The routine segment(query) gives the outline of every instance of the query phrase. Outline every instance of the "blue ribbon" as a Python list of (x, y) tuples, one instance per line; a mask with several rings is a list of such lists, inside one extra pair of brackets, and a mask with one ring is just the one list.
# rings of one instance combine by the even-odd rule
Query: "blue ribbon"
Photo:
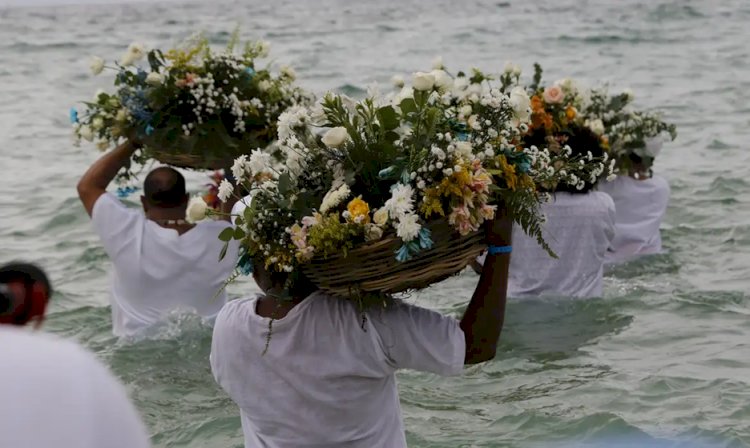
[(154, 127), (150, 124), (148, 124), (145, 128), (145, 133), (147, 136), (151, 136), (152, 135), (154, 131)]
[(251, 78), (256, 74), (255, 70), (251, 67), (247, 67), (245, 70), (245, 71)]
[(428, 250), (432, 248), (434, 244), (433, 240), (431, 238), (431, 231), (423, 226), (419, 232), (418, 239), (419, 237), (419, 244), (420, 248), (424, 250)]
[(119, 187), (116, 192), (118, 198), (127, 198), (131, 194), (139, 190), (138, 189), (138, 188), (134, 186), (128, 186), (124, 187)]
[(70, 108), (69, 115), (71, 123), (71, 124), (75, 124), (79, 122), (78, 113), (76, 109), (74, 108)]
[(460, 141), (468, 141), (469, 139), (469, 134), (465, 132), (458, 132), (457, 135), (457, 139)]
[(390, 166), (386, 168), (379, 171), (378, 176), (378, 177), (382, 179), (386, 179), (389, 178), (395, 169), (395, 166)]
[(252, 258), (244, 247), (241, 250), (241, 255), (239, 259), (237, 264), (237, 268), (243, 275), (247, 276), (253, 274), (253, 269)]
[(410, 252), (408, 245), (404, 244), (399, 250), (395, 252), (396, 254), (396, 260), (400, 262), (404, 262), (409, 260), (412, 258)]

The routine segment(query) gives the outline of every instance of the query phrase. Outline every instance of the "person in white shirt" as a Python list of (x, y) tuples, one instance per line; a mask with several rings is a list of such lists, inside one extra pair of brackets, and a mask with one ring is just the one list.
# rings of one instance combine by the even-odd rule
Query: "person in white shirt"
[[(543, 237), (558, 258), (552, 258), (538, 243), (535, 238), (530, 237), (517, 228), (513, 237), (514, 254), (510, 267), (508, 290), (509, 297), (520, 298), (545, 296), (585, 298), (601, 296), (603, 291), (603, 266), (606, 253), (615, 235), (615, 205), (607, 194), (592, 190), (596, 184), (586, 181), (583, 189), (560, 183), (553, 193), (550, 201), (541, 205), (541, 211), (547, 217), (543, 229)], [(586, 128), (580, 128), (567, 141), (574, 154), (585, 154), (590, 150), (595, 158), (601, 157), (603, 153), (598, 137)], [(544, 145), (543, 136), (541, 141), (535, 141), (532, 137), (528, 144)], [(482, 263), (481, 256), (474, 267), (476, 271)]]
[(79, 196), (113, 265), (113, 276), (111, 293), (113, 332), (117, 337), (141, 335), (172, 312), (177, 310), (193, 312), (212, 322), (226, 301), (226, 292), (219, 292), (234, 269), (238, 248), (238, 242), (231, 242), (226, 256), (217, 263), (224, 243), (218, 239), (219, 233), (230, 224), (224, 221), (211, 221), (192, 224), (184, 220), (189, 197), (185, 189), (185, 179), (180, 173), (170, 167), (159, 167), (149, 173), (144, 182), (144, 194), (141, 198), (143, 212), (127, 207), (105, 190), (120, 168), (126, 164), (136, 147), (134, 143), (126, 142), (94, 163), (77, 184)]
[(630, 154), (627, 175), (618, 176), (614, 181), (601, 183), (598, 187), (599, 191), (606, 193), (613, 199), (616, 207), (616, 228), (615, 237), (606, 255), (605, 264), (612, 265), (630, 261), (640, 256), (662, 253), (660, 227), (665, 216), (669, 200), (670, 190), (668, 182), (662, 177), (654, 175), (651, 169), (653, 158)]
[(473, 296), (461, 320), (402, 302), (360, 313), (354, 301), (327, 296), (300, 277), (291, 292), (292, 301), (279, 299), (287, 274), (266, 272), (262, 259), (254, 260), (254, 277), (264, 295), (229, 302), (218, 316), (214, 329), (210, 362), (215, 379), (239, 407), (246, 448), (317, 447), (337, 448), (407, 447), (395, 376), (398, 369), (412, 369), (443, 375), (459, 375), (464, 365), (492, 360), (504, 320), (511, 221), (503, 215), (488, 226), (487, 238), (493, 252), (488, 257)]
[(46, 276), (42, 270), (32, 265), (15, 263), (0, 268), (0, 398), (0, 448), (43, 448), (54, 447), (97, 448), (146, 448), (150, 446), (148, 434), (135, 409), (128, 399), (123, 387), (95, 357), (74, 343), (24, 329), (23, 325), (41, 322), (51, 288)]

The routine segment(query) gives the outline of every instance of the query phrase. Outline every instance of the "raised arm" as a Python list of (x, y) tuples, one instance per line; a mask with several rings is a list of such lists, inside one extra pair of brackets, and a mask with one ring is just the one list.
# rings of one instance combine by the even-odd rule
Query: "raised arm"
[[(510, 258), (510, 253), (492, 254), (488, 252), (482, 268), (479, 281), (471, 300), (460, 322), (460, 326), (464, 333), (466, 347), (465, 364), (474, 364), (494, 359), (496, 352), (497, 344), (504, 321), (507, 291), (507, 286)], [(505, 209), (501, 208), (497, 213), (495, 220), (487, 226), (487, 241), (490, 246), (511, 246), (512, 222)]]
[(104, 194), (109, 183), (113, 180), (117, 173), (128, 161), (133, 153), (138, 148), (132, 142), (126, 141), (115, 149), (106, 154), (96, 161), (86, 172), (80, 180), (77, 186), (78, 195), (90, 217), (93, 211), (94, 206), (99, 197)]

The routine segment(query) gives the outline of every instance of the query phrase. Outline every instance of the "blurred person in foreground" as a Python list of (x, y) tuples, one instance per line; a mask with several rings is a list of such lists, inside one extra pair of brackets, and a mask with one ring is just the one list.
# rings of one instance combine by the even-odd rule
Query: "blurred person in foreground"
[(461, 320), (399, 301), (360, 312), (355, 301), (332, 297), (318, 290), (301, 275), (288, 292), (292, 300), (281, 299), (288, 274), (267, 272), (262, 259), (254, 260), (253, 276), (264, 294), (229, 302), (218, 316), (214, 330), (210, 360), (215, 379), (239, 407), (246, 448), (317, 447), (406, 447), (406, 441), (395, 375), (398, 369), (410, 369), (448, 376), (461, 374), (465, 364), (475, 364), (493, 359), (504, 320), (512, 222), (501, 207), (495, 220), (487, 225), (486, 232), (489, 253), (474, 293)]
[(0, 448), (47, 448), (51, 447), (74, 448), (146, 448), (150, 446), (148, 435), (135, 409), (128, 399), (124, 388), (94, 356), (74, 343), (62, 340), (46, 334), (29, 331), (23, 326), (30, 324), (38, 327), (43, 319), (51, 289), (47, 276), (36, 266), (20, 263), (13, 263), (0, 268), (0, 398)]
[[(606, 253), (615, 235), (615, 206), (609, 195), (594, 190), (597, 183), (584, 178), (578, 186), (559, 183), (551, 192), (552, 196), (550, 201), (541, 205), (542, 212), (546, 217), (542, 235), (558, 258), (553, 258), (532, 238), (519, 229), (513, 235), (514, 255), (510, 267), (508, 286), (508, 296), (521, 298), (543, 296), (586, 298), (601, 296), (603, 291), (603, 267)], [(600, 158), (604, 154), (600, 138), (586, 127), (573, 127), (561, 143), (569, 145), (574, 155), (581, 156), (590, 152), (594, 158)], [(543, 148), (549, 145), (545, 132), (541, 131), (528, 136), (526, 144)], [(480, 272), (483, 259), (481, 256), (473, 265), (475, 271)]]
[(660, 228), (666, 213), (670, 195), (670, 188), (666, 179), (653, 173), (652, 165), (664, 142), (661, 136), (645, 140), (645, 147), (640, 150), (631, 152), (625, 156), (625, 160), (618, 160), (622, 174), (610, 182), (603, 182), (598, 186), (598, 190), (607, 194), (614, 200), (616, 211), (615, 236), (606, 255), (605, 264), (612, 265), (630, 261), (641, 256), (662, 253), (662, 242)]
[(111, 293), (113, 332), (118, 337), (143, 334), (148, 328), (161, 321), (171, 312), (178, 310), (194, 312), (211, 323), (227, 300), (222, 287), (235, 268), (234, 262), (237, 258), (238, 242), (231, 242), (226, 257), (217, 264), (224, 243), (217, 238), (221, 231), (229, 226), (229, 222), (209, 220), (195, 224), (187, 221), (186, 214), (189, 200), (183, 175), (171, 167), (157, 167), (145, 177), (141, 202), (143, 211), (126, 207), (117, 197), (105, 190), (121, 168), (127, 164), (138, 145), (129, 140), (96, 161), (81, 178), (77, 188), (80, 199), (92, 219), (93, 227), (113, 265), (113, 276)]

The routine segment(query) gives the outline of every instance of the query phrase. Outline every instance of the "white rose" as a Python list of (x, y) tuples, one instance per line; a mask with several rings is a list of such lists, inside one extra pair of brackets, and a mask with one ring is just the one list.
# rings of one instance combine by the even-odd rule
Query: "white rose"
[(594, 120), (588, 121), (587, 127), (588, 126), (591, 130), (591, 131), (600, 136), (604, 134), (605, 130), (605, 127), (601, 119), (596, 119)]
[(513, 75), (520, 77), (522, 70), (521, 66), (516, 64), (516, 65), (513, 66)]
[(452, 86), (453, 80), (451, 76), (445, 71), (440, 69), (435, 69), (430, 74), (434, 77), (435, 81), (435, 86), (438, 88), (446, 88)]
[(455, 79), (454, 84), (454, 89), (457, 91), (461, 91), (466, 89), (469, 85), (469, 80), (465, 77), (459, 77)]
[(104, 121), (101, 117), (97, 117), (92, 120), (91, 125), (92, 129), (95, 131), (101, 130), (104, 125)]
[(442, 56), (438, 56), (433, 60), (432, 64), (432, 68), (436, 70), (440, 70), (444, 69), (444, 65)]
[(264, 58), (268, 56), (270, 51), (270, 43), (267, 41), (260, 41), (258, 44), (258, 57)]
[(523, 87), (517, 86), (511, 90), (509, 98), (511, 104), (518, 119), (522, 121), (528, 121), (530, 114), (530, 99), (527, 93)]
[(161, 74), (156, 72), (152, 72), (147, 75), (146, 79), (146, 83), (150, 85), (155, 86), (161, 85), (164, 81), (164, 75)]
[(94, 135), (93, 131), (90, 126), (84, 125), (78, 129), (78, 133), (81, 137), (90, 142), (93, 141)]
[(208, 206), (203, 199), (204, 198), (196, 197), (191, 198), (186, 211), (186, 220), (191, 223), (194, 223), (202, 220), (206, 218), (207, 214)]
[(433, 89), (435, 82), (435, 78), (431, 73), (418, 72), (413, 75), (412, 85), (415, 90), (423, 91), (427, 91)]
[(504, 67), (504, 73), (509, 75), (514, 73), (514, 64), (511, 62), (507, 62)]
[(392, 84), (396, 87), (398, 88), (402, 88), (405, 84), (404, 78), (402, 76), (398, 75), (394, 75), (391, 79)]
[(102, 58), (96, 57), (92, 57), (90, 64), (90, 69), (93, 75), (98, 75), (102, 72), (104, 68), (105, 62)]
[(337, 148), (341, 146), (349, 139), (349, 135), (345, 127), (335, 127), (327, 131), (322, 138), (322, 142), (329, 148)]
[(126, 52), (122, 57), (120, 61), (120, 65), (124, 66), (128, 66), (133, 64), (141, 59), (145, 56), (145, 49), (143, 45), (135, 42), (131, 43)]
[(461, 107), (459, 111), (462, 116), (467, 117), (471, 115), (473, 111), (473, 108), (469, 105), (465, 105)]
[(378, 225), (370, 224), (365, 224), (365, 240), (368, 242), (372, 242), (377, 241), (381, 239), (383, 235), (383, 231)]

